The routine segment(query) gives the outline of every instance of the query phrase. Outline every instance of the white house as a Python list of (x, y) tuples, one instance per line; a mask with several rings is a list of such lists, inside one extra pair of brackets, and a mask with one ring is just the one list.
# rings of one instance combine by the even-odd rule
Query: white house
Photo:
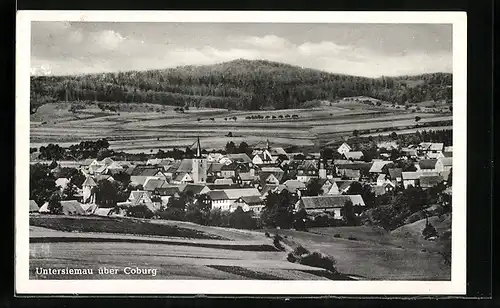
[(353, 149), (346, 143), (343, 143), (337, 150), (338, 153), (342, 155), (344, 155)]

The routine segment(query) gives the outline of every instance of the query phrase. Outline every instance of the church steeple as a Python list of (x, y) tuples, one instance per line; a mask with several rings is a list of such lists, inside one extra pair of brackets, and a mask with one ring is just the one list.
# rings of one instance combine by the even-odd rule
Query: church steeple
[(202, 153), (200, 141), (199, 136), (197, 138), (196, 154), (196, 158), (202, 158)]

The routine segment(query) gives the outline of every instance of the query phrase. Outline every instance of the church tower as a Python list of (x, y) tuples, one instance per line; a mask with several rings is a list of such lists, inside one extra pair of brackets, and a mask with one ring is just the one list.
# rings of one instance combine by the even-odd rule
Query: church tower
[(202, 157), (202, 153), (200, 141), (199, 136), (197, 139), (196, 150), (196, 154), (195, 156), (192, 160), (192, 173), (191, 171), (193, 182), (196, 183), (206, 183), (207, 173), (207, 159)]
[(319, 172), (319, 178), (324, 179), (328, 178), (327, 177), (326, 166), (326, 161), (323, 156), (323, 152), (322, 151), (319, 160), (319, 164), (318, 168)]

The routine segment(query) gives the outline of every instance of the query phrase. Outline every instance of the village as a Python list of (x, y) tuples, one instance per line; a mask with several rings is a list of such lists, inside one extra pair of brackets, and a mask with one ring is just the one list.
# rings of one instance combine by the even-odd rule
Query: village
[[(185, 212), (192, 204), (210, 211), (216, 210), (227, 213), (243, 212), (258, 221), (266, 207), (276, 206), (269, 199), (270, 194), (281, 195), (288, 194), (287, 205), (293, 216), (305, 211), (303, 219), (321, 225), (325, 215), (331, 218), (325, 224), (340, 223), (355, 224), (348, 216), (351, 207), (354, 216), (359, 217), (365, 210), (375, 206), (373, 199), (415, 187), (423, 191), (441, 185), (445, 194), (451, 195), (452, 147), (440, 143), (426, 142), (402, 147), (395, 141), (382, 141), (377, 143), (378, 156), (368, 161), (363, 157), (363, 152), (354, 150), (346, 141), (331, 151), (323, 150), (319, 153), (288, 153), (281, 147), (274, 146), (267, 140), (265, 147), (242, 153), (204, 152), (199, 137), (193, 145), (194, 157), (189, 159), (155, 158), (144, 161), (115, 161), (109, 157), (99, 160), (44, 162), (51, 165), (51, 172), (55, 179), (57, 194), (43, 201), (30, 200), (30, 213), (37, 214), (88, 215), (101, 216), (131, 216), (143, 218), (160, 218), (183, 221), (185, 215), (169, 210), (178, 209)], [(123, 186), (128, 187), (127, 196), (116, 197), (116, 193), (109, 193), (98, 183), (124, 181)], [(64, 169), (77, 169), (82, 183), (75, 183), (74, 178), (63, 174)], [(274, 226), (280, 227), (279, 223), (273, 222)], [(161, 212), (170, 214), (160, 216)]]

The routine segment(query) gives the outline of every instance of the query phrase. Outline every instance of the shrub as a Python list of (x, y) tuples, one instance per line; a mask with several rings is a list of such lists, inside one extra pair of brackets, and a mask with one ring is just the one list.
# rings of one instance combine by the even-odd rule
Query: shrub
[(341, 235), (337, 233), (337, 234), (334, 235), (334, 238), (341, 238)]
[(431, 238), (429, 237), (434, 237), (438, 235), (436, 230), (434, 226), (430, 223), (427, 222), (425, 227), (422, 232), (423, 237), (426, 239)]
[(268, 237), (270, 237), (270, 234), (267, 232), (265, 232), (265, 236)]
[(307, 249), (300, 245), (298, 246), (294, 249), (293, 254), (296, 255), (300, 256), (301, 255), (308, 254), (310, 253)]
[(358, 239), (356, 237), (350, 236), (349, 235), (348, 240), (350, 240), (357, 241)]
[(287, 261), (292, 262), (290, 263), (294, 263), (298, 260), (297, 259), (293, 253), (289, 253), (287, 256)]
[(334, 259), (321, 253), (317, 252), (312, 253), (300, 258), (299, 262), (304, 265), (305, 265), (322, 268), (326, 269), (333, 272), (337, 272), (337, 271), (334, 265), (336, 263)]

